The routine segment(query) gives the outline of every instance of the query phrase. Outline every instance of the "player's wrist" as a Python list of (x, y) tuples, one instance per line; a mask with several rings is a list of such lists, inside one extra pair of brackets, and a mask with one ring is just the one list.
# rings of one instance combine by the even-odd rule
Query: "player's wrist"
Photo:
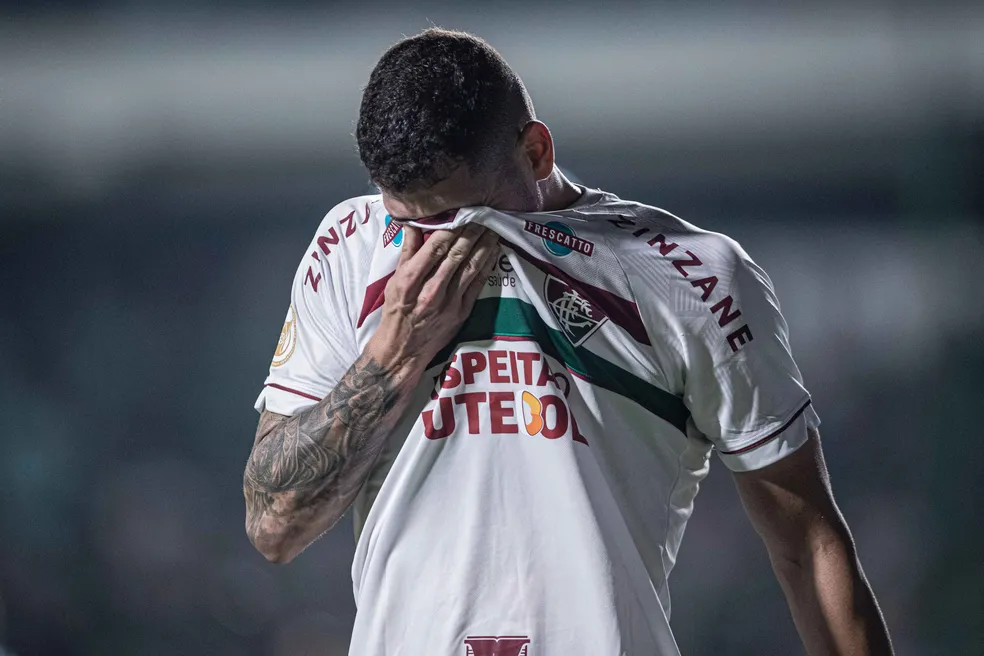
[(422, 377), (426, 364), (423, 353), (411, 351), (397, 333), (392, 333), (381, 326), (379, 330), (371, 337), (362, 354), (368, 357), (385, 369), (410, 384), (415, 384)]

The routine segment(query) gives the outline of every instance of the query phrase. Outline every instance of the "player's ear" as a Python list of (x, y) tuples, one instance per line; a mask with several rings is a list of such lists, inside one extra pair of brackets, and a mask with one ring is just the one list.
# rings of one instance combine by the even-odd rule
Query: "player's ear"
[(540, 181), (549, 177), (553, 170), (554, 164), (554, 148), (551, 135), (546, 125), (541, 122), (533, 120), (526, 124), (521, 133), (520, 140), (523, 153), (529, 162), (536, 180)]

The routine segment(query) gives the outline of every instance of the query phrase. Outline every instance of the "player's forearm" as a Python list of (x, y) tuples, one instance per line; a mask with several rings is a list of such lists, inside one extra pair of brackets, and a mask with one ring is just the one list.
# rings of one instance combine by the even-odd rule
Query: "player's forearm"
[(353, 365), (328, 396), (318, 404), (290, 418), (265, 412), (258, 428), (257, 440), (247, 463), (244, 478), (247, 516), (246, 527), (250, 540), (269, 560), (287, 563), (319, 536), (332, 527), (350, 506), (369, 473), (390, 432), (405, 409), (421, 374), (418, 366), (370, 347)]
[(848, 531), (845, 526), (842, 531), (832, 531), (797, 553), (785, 556), (772, 555), (773, 565), (784, 590), (796, 625), (808, 653), (812, 656), (844, 655), (859, 656), (890, 656), (893, 652), (887, 628), (872, 591), (863, 573)]

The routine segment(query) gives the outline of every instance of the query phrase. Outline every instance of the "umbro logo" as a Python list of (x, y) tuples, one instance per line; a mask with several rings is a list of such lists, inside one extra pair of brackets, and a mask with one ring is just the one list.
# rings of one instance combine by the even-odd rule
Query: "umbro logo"
[(608, 320), (607, 314), (601, 309), (592, 304), (588, 299), (580, 294), (567, 283), (551, 275), (547, 275), (545, 283), (544, 297), (554, 316), (563, 331), (574, 346), (580, 346)]

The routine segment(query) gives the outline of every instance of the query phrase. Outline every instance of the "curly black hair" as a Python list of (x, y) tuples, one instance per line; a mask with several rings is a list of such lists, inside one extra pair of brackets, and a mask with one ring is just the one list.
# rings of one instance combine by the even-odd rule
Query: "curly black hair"
[(485, 41), (468, 33), (433, 28), (400, 41), (385, 52), (373, 70), (363, 94), (356, 133), (360, 157), (374, 184), (387, 191), (400, 194), (426, 188), (448, 177), (460, 165), (467, 164), (471, 173), (484, 172), (498, 166), (515, 145), (523, 124), (533, 117), (532, 105), (521, 80), (498, 53)]

